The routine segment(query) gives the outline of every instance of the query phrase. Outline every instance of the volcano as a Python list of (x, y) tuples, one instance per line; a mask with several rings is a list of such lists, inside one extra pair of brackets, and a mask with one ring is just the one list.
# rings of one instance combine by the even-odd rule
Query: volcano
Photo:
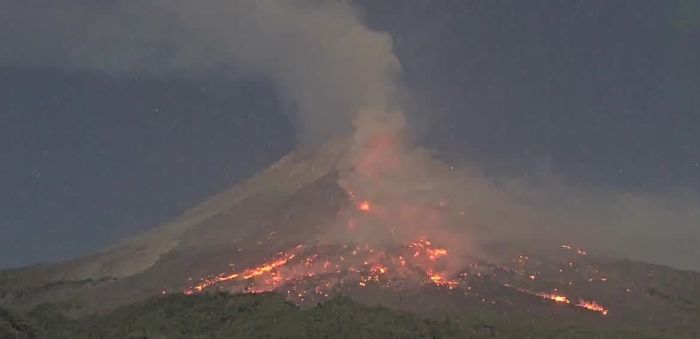
[(1, 272), (0, 281), (0, 305), (20, 312), (51, 301), (65, 305), (65, 313), (75, 317), (107, 312), (118, 307), (163, 294), (193, 295), (214, 292), (249, 293), (276, 292), (300, 307), (314, 306), (336, 295), (346, 295), (362, 303), (417, 313), (429, 317), (486, 312), (517, 319), (536, 319), (554, 324), (571, 323), (595, 327), (665, 328), (696, 334), (700, 327), (700, 274), (646, 263), (598, 258), (584, 249), (565, 242), (533, 247), (529, 242), (501, 241), (483, 225), (471, 223), (466, 200), (458, 198), (465, 188), (458, 185), (459, 171), (433, 158), (426, 150), (402, 148), (395, 138), (383, 136), (359, 143), (339, 139), (324, 145), (296, 150), (259, 174), (207, 200), (153, 231), (78, 260), (52, 265), (42, 265)]

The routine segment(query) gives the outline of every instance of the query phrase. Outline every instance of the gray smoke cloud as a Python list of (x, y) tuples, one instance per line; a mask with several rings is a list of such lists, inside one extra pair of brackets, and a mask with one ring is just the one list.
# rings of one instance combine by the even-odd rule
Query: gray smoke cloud
[(368, 223), (363, 229), (348, 230), (347, 222), (356, 223), (352, 218), (343, 222), (337, 231), (341, 239), (358, 239), (364, 242), (393, 242), (403, 243), (424, 236), (446, 246), (455, 255), (448, 258), (456, 269), (466, 264), (459, 261), (460, 253), (496, 259), (499, 254), (485, 250), (495, 244), (530, 249), (558, 248), (562, 243), (584, 248), (596, 257), (618, 259), (624, 258), (672, 266), (685, 269), (700, 270), (700, 249), (697, 245), (700, 240), (700, 200), (697, 194), (687, 190), (671, 189), (665, 192), (633, 192), (576, 182), (546, 171), (533, 173), (528, 177), (494, 177), (486, 174), (473, 164), (450, 166), (436, 159), (427, 150), (416, 148), (396, 151), (389, 146), (380, 145), (373, 150), (381, 156), (365, 153), (371, 172), (363, 172), (363, 167), (342, 179), (341, 185), (361, 200), (366, 199), (375, 207), (369, 217), (362, 218)]
[(700, 270), (700, 248), (696, 245), (700, 239), (700, 200), (697, 193), (687, 190), (672, 188), (664, 192), (634, 192), (587, 184), (561, 178), (557, 174), (549, 172), (537, 172), (529, 178), (501, 178), (497, 180), (488, 177), (472, 166), (464, 165), (451, 176), (457, 179), (451, 186), (461, 188), (450, 191), (453, 201), (464, 210), (470, 223), (476, 228), (473, 234), (482, 242), (516, 239), (525, 244), (551, 246), (562, 242), (584, 247), (599, 257), (625, 258), (672, 266), (685, 269)]
[(88, 1), (76, 0), (50, 1), (19, 0), (0, 2), (0, 64), (31, 67), (54, 67), (69, 71), (97, 71), (119, 76), (171, 76), (202, 77), (217, 72), (229, 72), (233, 75), (264, 76), (276, 84), (282, 97), (297, 108), (293, 119), (296, 123), (299, 139), (303, 142), (316, 142), (339, 133), (348, 134), (358, 111), (384, 112), (395, 105), (395, 77), (400, 71), (400, 65), (392, 50), (391, 38), (364, 25), (354, 8), (345, 2), (301, 0), (258, 1), (252, 0), (205, 0)]

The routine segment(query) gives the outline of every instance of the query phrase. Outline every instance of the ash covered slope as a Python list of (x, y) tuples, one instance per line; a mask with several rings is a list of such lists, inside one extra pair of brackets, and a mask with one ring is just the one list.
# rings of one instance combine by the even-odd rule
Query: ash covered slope
[[(692, 333), (700, 316), (700, 274), (647, 264), (597, 260), (582, 249), (555, 244), (547, 251), (528, 242), (489, 243), (494, 235), (484, 225), (469, 223), (470, 213), (459, 208), (463, 203), (452, 192), (462, 189), (446, 178), (450, 168), (419, 151), (399, 160), (384, 152), (386, 139), (362, 153), (367, 157), (348, 165), (349, 143), (338, 141), (317, 149), (296, 151), (257, 176), (202, 203), (171, 223), (97, 254), (68, 263), (3, 272), (0, 286), (2, 307), (23, 311), (45, 302), (58, 302), (66, 314), (77, 316), (113, 309), (160, 294), (197, 294), (212, 291), (241, 292), (277, 291), (298, 305), (314, 305), (340, 293), (360, 301), (433, 316), (483, 312), (553, 323), (575, 323), (593, 327), (642, 327), (678, 329)], [(397, 163), (406, 170), (389, 175), (367, 176), (365, 164), (374, 169)]]
[[(325, 213), (334, 216), (335, 211), (342, 202), (340, 192), (333, 190), (338, 162), (347, 144), (335, 141), (315, 150), (298, 150), (284, 157), (263, 172), (201, 203), (174, 220), (144, 234), (125, 241), (98, 253), (74, 261), (53, 265), (41, 265), (2, 272), (2, 287), (5, 291), (12, 290), (33, 291), (17, 301), (7, 295), (2, 301), (22, 305), (48, 300), (63, 299), (66, 295), (55, 295), (55, 289), (60, 288), (71, 295), (75, 292), (75, 285), (100, 285), (108, 283), (111, 290), (114, 284), (139, 286), (131, 292), (141, 291), (143, 295), (159, 293), (166, 287), (183, 286), (189, 277), (195, 277), (222, 262), (226, 268), (235, 257), (238, 250), (265, 240), (273, 232), (289, 230), (295, 232), (293, 240), (305, 232), (294, 226), (294, 222), (308, 224), (304, 218), (315, 218), (321, 223)], [(167, 274), (158, 276), (151, 284), (145, 280), (155, 272), (161, 272), (168, 265)], [(274, 254), (277, 250), (267, 253), (258, 248), (258, 259)], [(308, 214), (308, 206), (316, 206), (313, 216)], [(292, 205), (297, 201), (299, 206)]]
[[(285, 201), (302, 189), (325, 177), (333, 175), (345, 147), (343, 142), (330, 143), (319, 149), (298, 150), (284, 157), (263, 172), (209, 199), (189, 210), (176, 219), (144, 235), (126, 241), (101, 253), (70, 264), (64, 271), (65, 277), (71, 280), (106, 277), (120, 278), (137, 274), (146, 270), (160, 260), (162, 256), (177, 248), (197, 246), (197, 239), (202, 238), (206, 239), (206, 244), (199, 244), (209, 249), (222, 241), (228, 246), (234, 241), (250, 236), (251, 231), (265, 231), (248, 220), (261, 214), (273, 215), (275, 210), (273, 206)], [(239, 213), (252, 213), (247, 215)]]

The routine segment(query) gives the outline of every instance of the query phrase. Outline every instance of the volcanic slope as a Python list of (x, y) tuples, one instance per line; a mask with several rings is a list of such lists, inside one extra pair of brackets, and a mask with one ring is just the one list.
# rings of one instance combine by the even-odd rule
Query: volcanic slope
[[(341, 293), (365, 304), (375, 304), (432, 317), (471, 314), (494, 314), (509, 319), (525, 319), (553, 324), (576, 324), (596, 328), (666, 329), (695, 335), (700, 327), (700, 274), (642, 263), (596, 259), (585, 250), (566, 244), (552, 244), (548, 250), (517, 243), (483, 243), (467, 236), (473, 229), (460, 227), (467, 216), (450, 198), (453, 182), (441, 179), (451, 170), (420, 151), (396, 158), (383, 153), (387, 142), (379, 141), (359, 160), (347, 155), (353, 153), (349, 143), (339, 141), (291, 153), (262, 173), (206, 201), (151, 232), (85, 258), (61, 264), (29, 267), (0, 273), (0, 306), (16, 312), (28, 311), (44, 302), (58, 304), (66, 315), (73, 317), (105, 312), (161, 294), (193, 295), (218, 291), (242, 293), (277, 292), (293, 303), (308, 308)], [(411, 169), (410, 174), (391, 173), (389, 164)], [(364, 171), (367, 164), (372, 168), (388, 168), (389, 174)]]

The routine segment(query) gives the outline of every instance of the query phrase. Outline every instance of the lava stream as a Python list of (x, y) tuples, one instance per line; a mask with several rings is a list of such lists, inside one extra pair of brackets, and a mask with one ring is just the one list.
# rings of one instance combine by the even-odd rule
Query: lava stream
[(593, 311), (601, 313), (603, 315), (607, 315), (609, 311), (608, 310), (607, 308), (601, 305), (595, 301), (588, 301), (581, 299), (580, 299), (578, 303), (575, 306), (587, 309)]
[[(266, 263), (257, 267), (248, 269), (240, 273), (224, 274), (223, 273), (214, 277), (204, 279), (193, 287), (185, 290), (184, 293), (188, 295), (194, 294), (196, 292), (201, 292), (205, 289), (216, 284), (223, 282), (234, 280), (240, 277), (244, 280), (247, 280), (271, 272), (277, 268), (284, 265), (297, 256), (293, 253), (285, 253), (282, 257)], [(297, 245), (297, 249), (301, 248), (301, 245)]]
[[(354, 246), (346, 245), (341, 248), (333, 247), (308, 247), (303, 254), (300, 245), (288, 252), (281, 253), (279, 258), (271, 260), (257, 267), (247, 269), (241, 272), (225, 273), (203, 279), (183, 292), (188, 295), (201, 292), (210, 287), (225, 282), (234, 282), (253, 281), (253, 286), (246, 289), (248, 291), (264, 291), (279, 290), (282, 286), (303, 284), (302, 279), (317, 279), (317, 284), (329, 285), (333, 287), (343, 282), (356, 281), (358, 285), (363, 287), (370, 283), (379, 283), (386, 287), (397, 286), (411, 280), (431, 284), (452, 289), (459, 285), (459, 281), (447, 279), (440, 270), (445, 264), (442, 259), (449, 254), (446, 249), (433, 247), (429, 241), (421, 239), (395, 250), (379, 251), (367, 246)], [(322, 294), (328, 294), (324, 290)]]
[(606, 315), (610, 312), (607, 308), (595, 301), (588, 301), (583, 299), (579, 299), (578, 303), (572, 303), (570, 299), (564, 295), (560, 294), (556, 292), (535, 292), (525, 289), (517, 288), (518, 291), (528, 294), (540, 297), (546, 299), (551, 300), (557, 303), (565, 304), (584, 309), (591, 311), (597, 312), (603, 315)]

